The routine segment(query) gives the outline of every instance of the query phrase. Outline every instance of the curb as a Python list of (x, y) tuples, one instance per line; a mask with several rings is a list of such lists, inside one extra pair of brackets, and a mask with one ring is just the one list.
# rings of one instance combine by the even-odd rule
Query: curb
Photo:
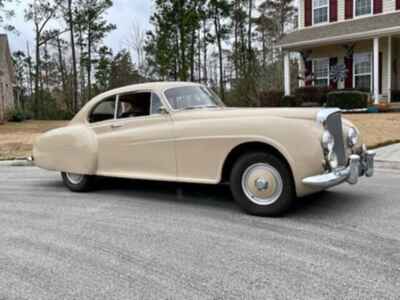
[(8, 167), (12, 166), (17, 167), (21, 167), (34, 166), (33, 162), (31, 160), (25, 159), (15, 159), (17, 160), (12, 160), (0, 161), (0, 167)]
[(379, 160), (375, 160), (375, 167), (378, 169), (389, 169), (400, 170), (400, 161), (395, 161)]

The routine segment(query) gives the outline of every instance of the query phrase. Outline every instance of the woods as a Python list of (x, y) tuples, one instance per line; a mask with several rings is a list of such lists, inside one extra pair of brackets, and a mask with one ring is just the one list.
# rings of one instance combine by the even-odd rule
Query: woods
[[(27, 43), (26, 49), (19, 49), (13, 54), (18, 80), (18, 106), (36, 119), (69, 118), (94, 96), (111, 88), (147, 81), (172, 80), (201, 82), (214, 89), (227, 104), (243, 106), (260, 106), (259, 93), (271, 89), (282, 90), (282, 55), (276, 44), (285, 31), (296, 28), (297, 14), (293, 0), (152, 0), (152, 14), (150, 18), (150, 30), (144, 31), (139, 25), (127, 26), (125, 48), (115, 53), (113, 46), (105, 43), (106, 35), (112, 35), (117, 26), (108, 21), (107, 13), (114, 4), (112, 0), (30, 0), (25, 6), (25, 20), (30, 23), (35, 34), (35, 40)], [(7, 19), (13, 16), (13, 12), (6, 9), (13, 0), (0, 0), (1, 13), (0, 20), (2, 27), (7, 27)], [(134, 24), (134, 20), (127, 20), (127, 24)], [(6, 30), (15, 30), (10, 27)]]

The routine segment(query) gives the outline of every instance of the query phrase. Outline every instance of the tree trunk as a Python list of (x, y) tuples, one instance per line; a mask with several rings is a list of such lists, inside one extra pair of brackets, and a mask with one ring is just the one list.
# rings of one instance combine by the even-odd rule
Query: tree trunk
[(87, 41), (88, 45), (88, 53), (87, 70), (87, 74), (88, 78), (87, 82), (88, 82), (87, 101), (91, 99), (91, 75), (92, 57), (91, 59), (92, 51), (92, 36), (91, 27), (89, 23), (88, 30), (88, 37)]
[(207, 62), (207, 56), (208, 44), (206, 39), (207, 31), (207, 22), (205, 18), (203, 21), (203, 79), (205, 84), (207, 85), (208, 83), (208, 79)]
[(249, 10), (248, 17), (249, 21), (248, 26), (248, 57), (249, 63), (252, 59), (252, 17), (253, 5), (253, 1), (251, 0), (249, 0)]
[(62, 50), (60, 38), (58, 35), (56, 40), (57, 44), (58, 54), (59, 66), (59, 70), (61, 77), (62, 86), (63, 94), (63, 100), (68, 110), (71, 111), (71, 109), (69, 101), (66, 96), (67, 92), (67, 87), (65, 71), (65, 67)]
[(35, 70), (35, 85), (34, 106), (34, 115), (35, 119), (39, 118), (39, 101), (40, 93), (39, 94), (40, 85), (39, 87), (40, 81), (40, 38), (39, 25), (35, 24), (36, 35), (35, 56), (36, 63)]
[(33, 86), (32, 69), (32, 58), (30, 54), (30, 51), (29, 42), (27, 42), (27, 48), (28, 62), (28, 66), (29, 76), (28, 76), (30, 92), (31, 99), (32, 99), (33, 91)]
[(73, 82), (72, 102), (72, 106), (73, 112), (77, 112), (78, 110), (78, 84), (77, 65), (76, 52), (75, 45), (74, 28), (74, 24), (72, 10), (72, 0), (68, 0), (68, 19), (70, 35), (71, 50), (72, 56), (72, 68), (73, 78), (72, 82)]
[(217, 40), (218, 49), (219, 63), (219, 67), (220, 95), (223, 102), (225, 98), (224, 79), (223, 60), (222, 45), (220, 27), (220, 23), (218, 15), (218, 11), (219, 10), (215, 9), (214, 23), (216, 36)]
[(195, 81), (194, 75), (195, 73), (195, 47), (196, 37), (196, 33), (195, 29), (193, 29), (191, 35), (190, 55), (190, 81), (193, 82)]

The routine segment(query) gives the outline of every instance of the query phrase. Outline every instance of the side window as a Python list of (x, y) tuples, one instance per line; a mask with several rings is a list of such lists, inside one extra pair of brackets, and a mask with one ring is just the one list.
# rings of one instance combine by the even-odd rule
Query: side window
[(90, 115), (89, 120), (90, 123), (94, 123), (109, 120), (114, 119), (115, 109), (115, 104), (116, 106), (115, 100), (115, 96), (113, 96), (102, 101), (93, 109)]
[(151, 101), (151, 110), (150, 112), (153, 116), (153, 114), (160, 114), (160, 110), (162, 106), (162, 104), (161, 100), (157, 94), (153, 93), (152, 92)]
[(119, 96), (119, 100), (117, 116), (118, 119), (146, 116), (150, 115), (151, 93), (133, 93), (131, 94), (124, 94)]

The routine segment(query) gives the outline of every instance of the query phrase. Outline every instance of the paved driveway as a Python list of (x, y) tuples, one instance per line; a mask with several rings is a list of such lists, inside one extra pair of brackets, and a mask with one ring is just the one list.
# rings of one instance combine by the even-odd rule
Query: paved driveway
[(0, 167), (0, 299), (254, 299), (323, 299), (398, 299), (400, 292), (400, 173), (381, 170), (373, 180), (364, 180), (354, 188), (344, 185), (322, 194), (301, 200), (290, 214), (283, 218), (262, 218), (245, 215), (232, 202), (227, 189), (223, 187), (215, 187), (107, 180), (101, 184), (101, 190), (87, 194), (72, 194), (63, 187), (58, 174), (39, 170), (35, 168)]

